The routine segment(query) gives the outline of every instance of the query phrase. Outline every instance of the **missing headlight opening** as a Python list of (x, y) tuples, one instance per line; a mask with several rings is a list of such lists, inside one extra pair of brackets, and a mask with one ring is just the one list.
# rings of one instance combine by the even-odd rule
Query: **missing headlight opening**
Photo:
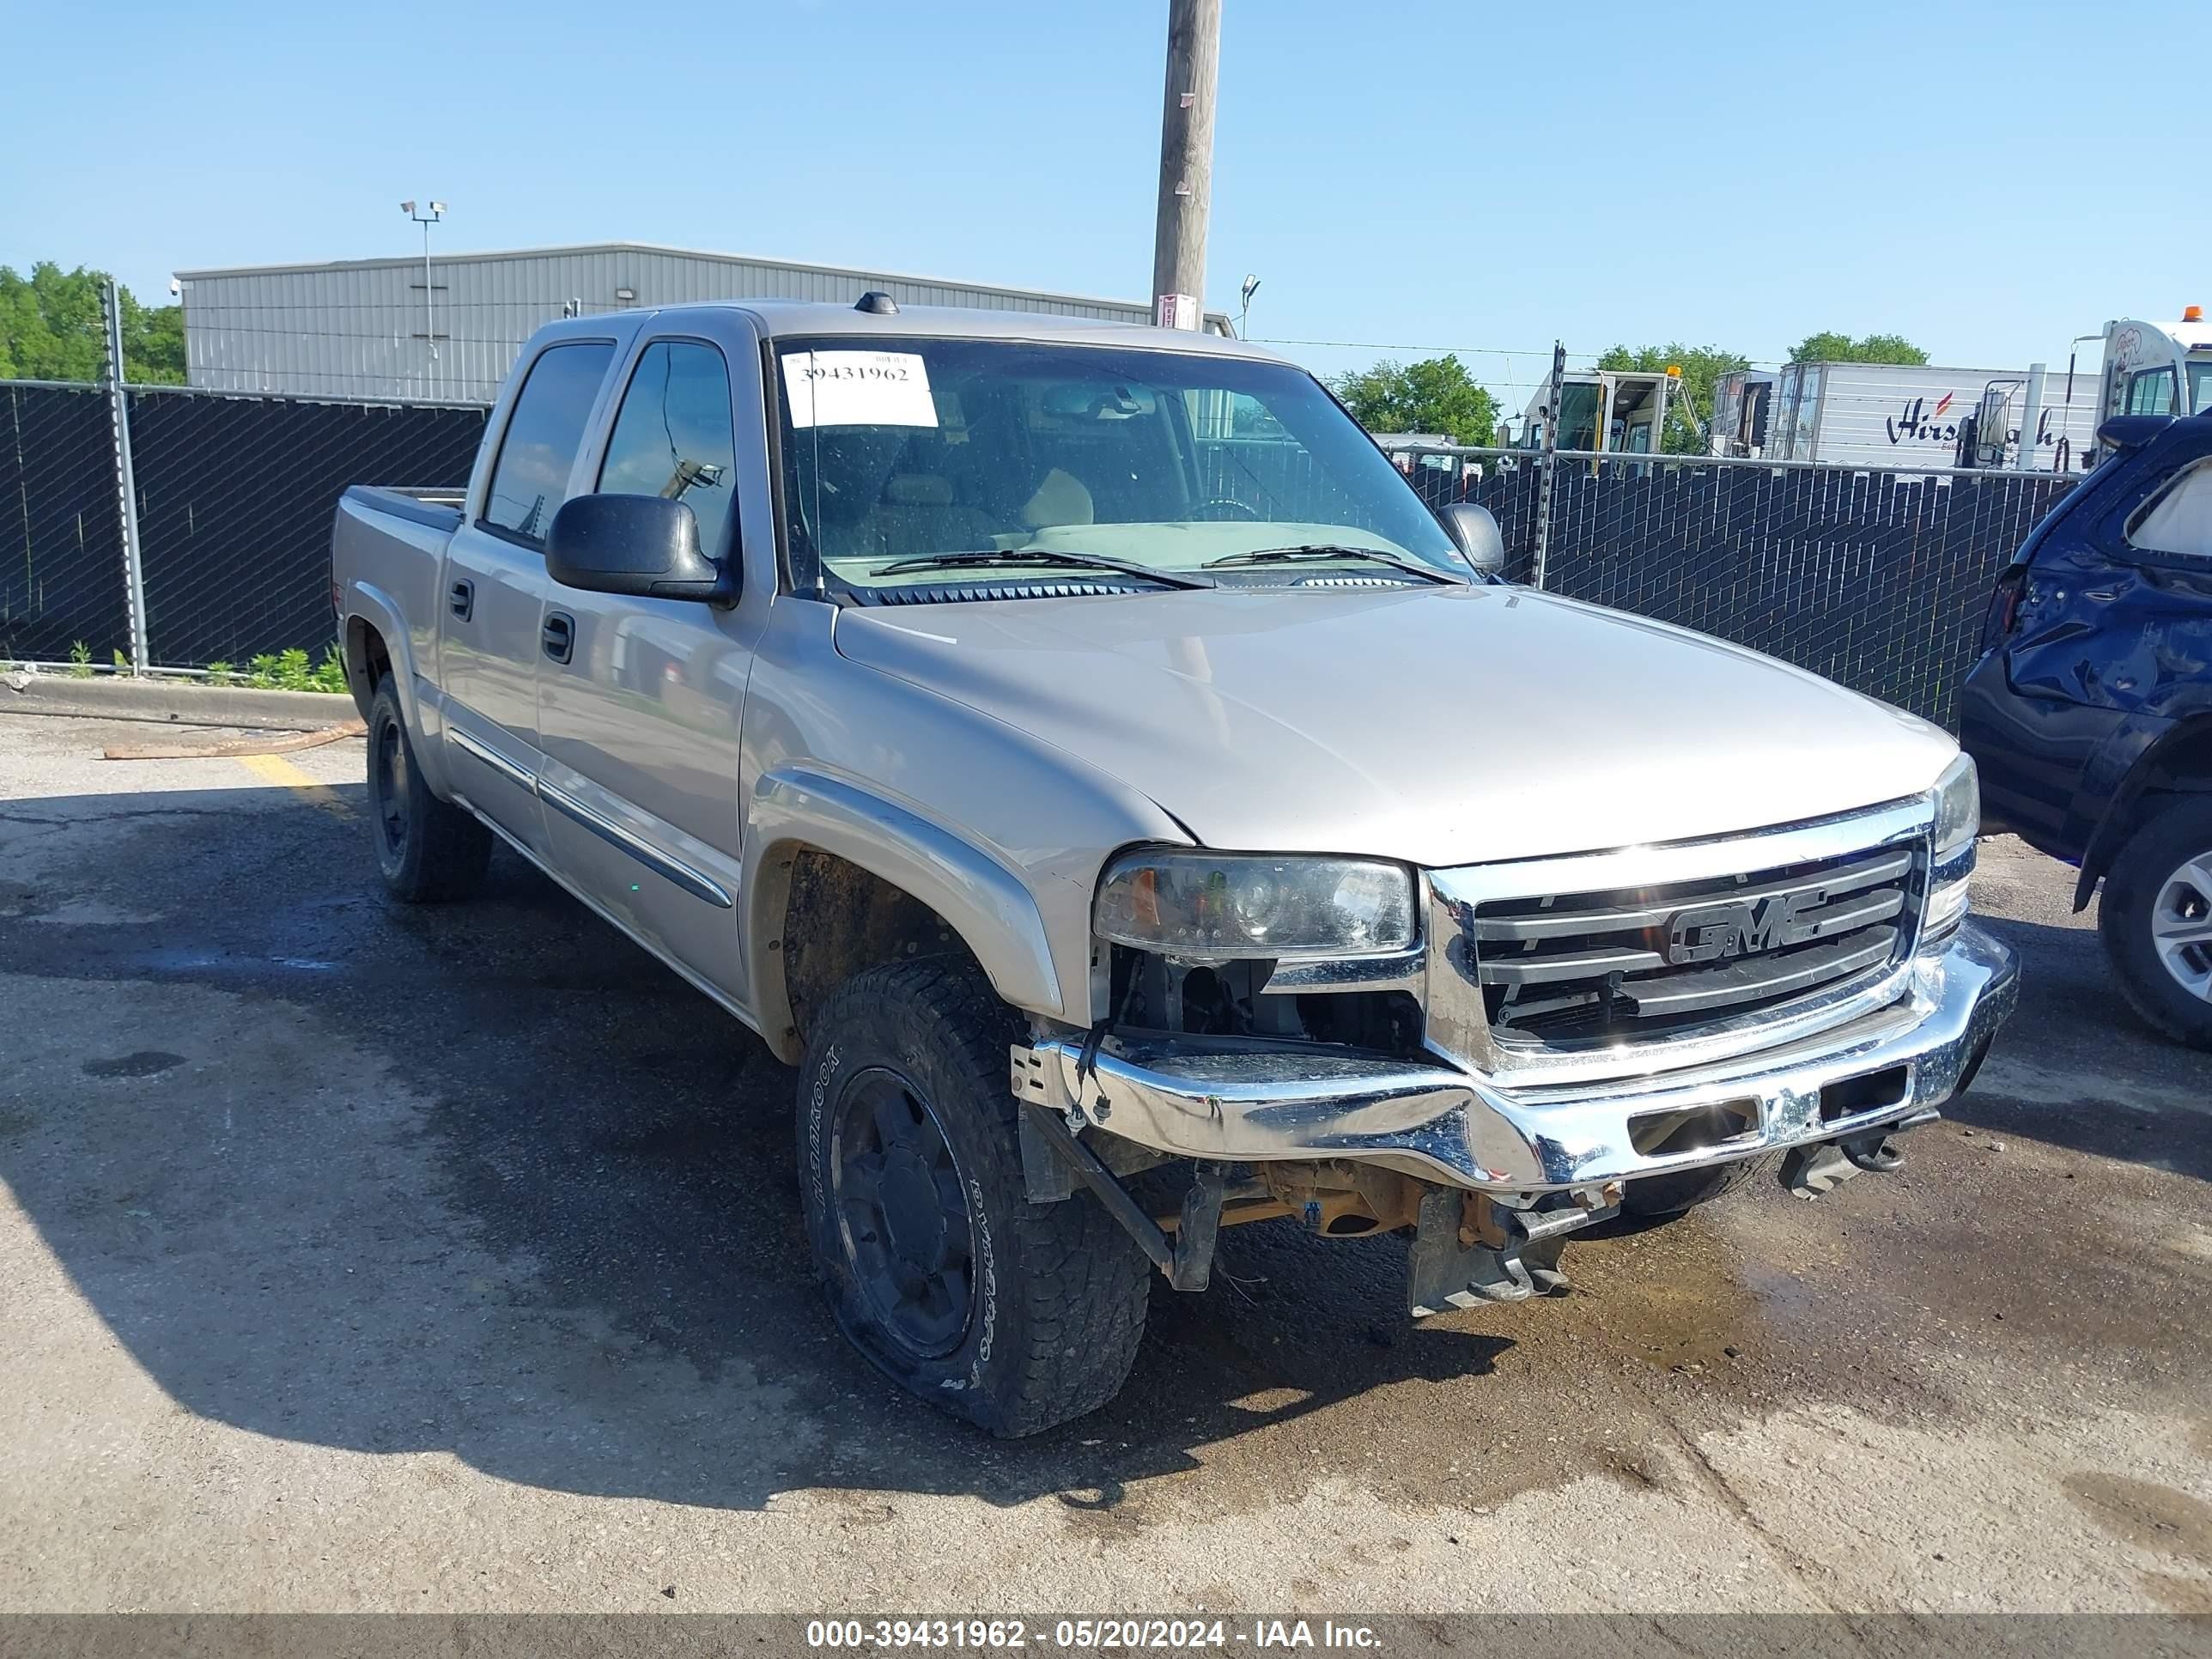
[(1121, 1035), (1164, 1034), (1179, 1036), (1325, 1044), (1399, 1058), (1419, 1058), (1422, 1053), (1422, 1012), (1415, 997), (1402, 989), (1319, 993), (1266, 992), (1277, 963), (1267, 959), (1209, 963), (1182, 961), (1127, 945), (1109, 945), (1109, 1004), (1113, 1029)]

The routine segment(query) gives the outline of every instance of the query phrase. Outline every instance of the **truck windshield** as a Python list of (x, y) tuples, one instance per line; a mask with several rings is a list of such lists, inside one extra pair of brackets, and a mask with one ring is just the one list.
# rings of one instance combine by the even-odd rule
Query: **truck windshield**
[[(1353, 421), (1304, 372), (1284, 365), (1179, 351), (1017, 341), (871, 337), (787, 341), (778, 346), (782, 500), (794, 579), (811, 586), (816, 568), (847, 587), (1086, 579), (1126, 583), (1106, 562), (1188, 574), (1231, 556), (1294, 547), (1308, 557), (1237, 565), (1237, 582), (1297, 581), (1334, 561), (1388, 578), (1389, 565), (1362, 549), (1464, 578), (1468, 569), (1436, 519)], [(992, 556), (949, 570), (936, 561), (960, 553)], [(1008, 556), (1018, 550), (1040, 553), (1033, 570)]]
[(2198, 415), (2212, 412), (2212, 359), (2198, 359), (2192, 357), (2187, 363), (2188, 384), (2188, 413)]

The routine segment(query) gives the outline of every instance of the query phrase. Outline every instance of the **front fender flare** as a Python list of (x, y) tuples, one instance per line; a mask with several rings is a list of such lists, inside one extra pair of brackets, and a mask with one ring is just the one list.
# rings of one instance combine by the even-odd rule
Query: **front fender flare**
[(760, 1028), (775, 1048), (787, 1048), (792, 1012), (778, 955), (765, 947), (781, 929), (789, 881), (772, 878), (794, 847), (811, 847), (844, 859), (929, 905), (966, 943), (1003, 1002), (1027, 1012), (1061, 1018), (1065, 1002), (1042, 914), (1024, 878), (1000, 859), (943, 826), (852, 780), (802, 766), (785, 765), (763, 773), (754, 788), (744, 863), (748, 955), (757, 966)]

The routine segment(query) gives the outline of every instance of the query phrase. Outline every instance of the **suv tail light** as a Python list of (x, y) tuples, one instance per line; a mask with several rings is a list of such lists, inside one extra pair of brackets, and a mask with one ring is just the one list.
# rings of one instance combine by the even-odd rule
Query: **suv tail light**
[(1984, 620), (1981, 647), (1984, 653), (2014, 634), (2026, 589), (2029, 567), (2015, 564), (2001, 574), (1992, 593)]

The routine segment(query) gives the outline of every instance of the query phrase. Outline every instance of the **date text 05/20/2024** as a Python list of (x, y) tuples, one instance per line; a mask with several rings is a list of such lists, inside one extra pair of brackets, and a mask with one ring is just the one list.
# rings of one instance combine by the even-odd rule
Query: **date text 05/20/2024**
[(1036, 1649), (1068, 1651), (1227, 1650), (1374, 1651), (1382, 1645), (1373, 1629), (1364, 1625), (1300, 1619), (1109, 1619), (1030, 1620), (1018, 1619), (814, 1620), (806, 1625), (805, 1643), (813, 1650), (871, 1651), (937, 1649), (995, 1654)]

